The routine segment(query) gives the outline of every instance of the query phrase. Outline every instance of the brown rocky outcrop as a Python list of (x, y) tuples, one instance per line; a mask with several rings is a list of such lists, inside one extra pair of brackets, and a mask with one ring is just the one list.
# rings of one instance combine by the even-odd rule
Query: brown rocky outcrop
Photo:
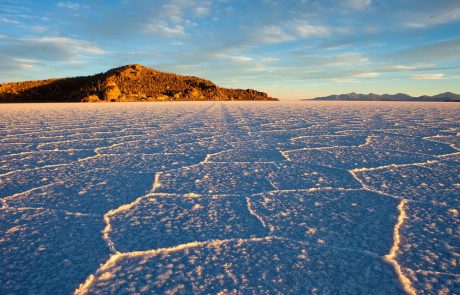
[(270, 97), (265, 93), (250, 89), (232, 89), (222, 88), (207, 80), (191, 76), (185, 76), (161, 72), (137, 64), (112, 69), (107, 72), (91, 76), (10, 83), (0, 84), (0, 102), (111, 102), (134, 101), (185, 101), (208, 100), (278, 100)]

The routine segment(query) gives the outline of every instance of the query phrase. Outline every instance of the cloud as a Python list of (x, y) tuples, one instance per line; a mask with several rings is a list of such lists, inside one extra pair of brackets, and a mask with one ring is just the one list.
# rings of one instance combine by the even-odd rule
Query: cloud
[(263, 27), (261, 31), (256, 32), (258, 41), (265, 43), (273, 43), (271, 44), (293, 41), (299, 39), (304, 39), (312, 37), (327, 37), (330, 33), (330, 29), (325, 26), (319, 25), (315, 25), (303, 20), (298, 19), (294, 19), (282, 23), (279, 25), (272, 25)]
[(236, 56), (224, 54), (217, 54), (216, 57), (220, 59), (228, 60), (234, 62), (248, 62), (253, 61), (253, 58), (246, 56)]
[(278, 26), (267, 26), (263, 28), (263, 29), (259, 34), (258, 38), (260, 42), (267, 43), (280, 43), (285, 42), (292, 41), (296, 39), (296, 37), (285, 31), (282, 27)]
[(325, 66), (337, 68), (337, 67), (344, 68), (355, 68), (359, 67), (368, 66), (370, 62), (369, 58), (361, 53), (357, 52), (346, 52), (337, 55), (329, 56), (315, 56), (311, 57), (311, 62), (315, 64), (315, 59), (317, 65), (323, 64)]
[(174, 0), (162, 5), (161, 5), (154, 17), (152, 17), (145, 27), (145, 32), (166, 36), (186, 36), (188, 28), (193, 27), (198, 25), (191, 19), (207, 16), (210, 12), (211, 6), (211, 1), (185, 0)]
[(2, 16), (0, 16), (0, 23), (10, 24), (14, 24), (16, 25), (21, 24), (21, 22)]
[(441, 80), (445, 78), (444, 74), (440, 73), (437, 73), (433, 74), (413, 74), (408, 76), (412, 79), (419, 80)]
[(303, 38), (306, 38), (314, 36), (320, 36), (324, 37), (329, 35), (329, 29), (323, 26), (312, 25), (307, 22), (299, 20), (295, 20), (290, 24), (292, 25), (294, 30), (297, 34), (299, 36)]
[(425, 28), (445, 24), (453, 22), (460, 21), (460, 6), (457, 5), (457, 7), (451, 7), (445, 8), (441, 11), (431, 11), (427, 14), (428, 13), (421, 13), (415, 14), (410, 18), (414, 19), (406, 23), (406, 26), (414, 28)]
[(200, 16), (205, 16), (209, 14), (210, 12), (210, 7), (202, 6), (198, 6), (200, 7), (196, 7), (194, 11), (195, 13), (195, 15)]
[(165, 36), (186, 36), (185, 27), (179, 24), (169, 24), (165, 21), (159, 20), (153, 20), (152, 22), (147, 25), (145, 31), (149, 33), (154, 33)]
[(77, 10), (82, 7), (86, 7), (86, 5), (80, 5), (79, 3), (71, 2), (59, 2), (55, 5), (60, 8), (65, 8), (73, 10)]
[(393, 70), (398, 71), (407, 71), (414, 70), (417, 68), (413, 66), (397, 65), (395, 65), (391, 67)]
[(74, 39), (66, 37), (58, 37), (24, 38), (15, 38), (4, 36), (0, 36), (0, 50), (4, 56), (10, 56), (11, 58), (36, 60), (45, 61), (60, 61), (72, 59), (77, 56), (88, 55), (102, 55), (107, 52), (92, 43), (84, 40)]
[(460, 58), (460, 39), (453, 39), (440, 41), (434, 43), (418, 45), (411, 48), (406, 49), (402, 50), (394, 51), (386, 55), (385, 58), (394, 61), (408, 63), (420, 63), (425, 64), (430, 63), (434, 63), (434, 64), (442, 62), (458, 61)]
[(48, 27), (44, 26), (33, 26), (30, 28), (33, 32), (42, 33), (48, 30)]
[(348, 8), (359, 11), (363, 11), (367, 9), (372, 6), (372, 1), (370, 0), (346, 0), (345, 2), (344, 0), (344, 5)]
[(358, 83), (359, 81), (354, 79), (340, 78), (335, 78), (331, 79), (332, 82), (339, 83)]
[(36, 65), (40, 63), (38, 60), (31, 59), (13, 58), (12, 61), (12, 66), (13, 64), (15, 68), (19, 70), (29, 70), (35, 66), (33, 65)]
[(359, 73), (354, 75), (354, 77), (363, 78), (374, 78), (379, 76), (379, 73), (375, 72), (365, 72), (363, 73)]

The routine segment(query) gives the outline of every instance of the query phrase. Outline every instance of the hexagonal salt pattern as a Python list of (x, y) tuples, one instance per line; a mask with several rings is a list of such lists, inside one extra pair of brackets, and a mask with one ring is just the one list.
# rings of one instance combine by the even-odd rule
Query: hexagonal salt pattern
[(0, 294), (15, 294), (211, 293), (316, 294), (413, 294), (460, 293), (459, 268), (459, 121), (460, 105), (438, 103), (366, 103), (312, 102), (291, 103), (209, 102), (167, 103), (0, 105)]

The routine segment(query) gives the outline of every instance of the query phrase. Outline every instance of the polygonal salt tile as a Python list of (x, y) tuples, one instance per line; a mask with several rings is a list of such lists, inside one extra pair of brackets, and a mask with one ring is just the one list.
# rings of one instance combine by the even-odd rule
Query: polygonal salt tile
[(203, 155), (212, 154), (227, 150), (233, 148), (233, 144), (231, 144), (227, 139), (226, 141), (219, 139), (214, 140), (204, 141), (198, 141), (193, 143), (189, 143), (177, 145), (168, 148), (167, 152), (181, 153), (191, 155)]
[(67, 150), (71, 149), (88, 150), (94, 150), (97, 148), (108, 146), (115, 144), (117, 141), (111, 138), (98, 138), (84, 139), (78, 138), (80, 139), (76, 139), (54, 142), (49, 142), (38, 145), (39, 150)]
[(290, 140), (291, 144), (296, 148), (318, 148), (338, 146), (357, 146), (365, 143), (368, 136), (362, 135), (317, 135), (315, 136), (303, 136), (295, 138)]
[(122, 155), (129, 154), (153, 154), (163, 152), (165, 148), (161, 140), (155, 139), (147, 139), (143, 140), (137, 140), (135, 141), (118, 143), (111, 146), (98, 148), (96, 151), (101, 154), (124, 154)]
[(382, 256), (388, 253), (393, 243), (393, 230), (396, 222), (398, 201), (372, 192), (361, 190), (348, 191), (334, 190), (319, 190), (321, 191), (298, 192), (275, 192), (250, 196), (250, 207), (260, 219), (264, 221), (266, 227), (270, 229), (272, 235), (280, 236), (297, 240), (315, 240), (319, 243), (329, 246), (342, 248), (367, 250)]
[(96, 155), (93, 151), (83, 150), (70, 150), (68, 151), (40, 151), (23, 153), (12, 155), (8, 155), (0, 156), (0, 174), (17, 170), (31, 169), (48, 165), (53, 165), (64, 164), (68, 163)]
[(108, 259), (109, 253), (101, 234), (104, 224), (100, 217), (87, 216), (62, 213), (49, 210), (30, 210), (0, 209), (0, 294), (70, 294), (92, 273), (98, 269), (99, 265)]
[(331, 168), (323, 166), (313, 165), (288, 161), (274, 163), (277, 168), (273, 173), (268, 174), (268, 177), (275, 188), (282, 190), (287, 190), (304, 189), (325, 187), (344, 188), (360, 188), (361, 184), (347, 171), (340, 169)]
[[(73, 136), (74, 132), (70, 130), (50, 131), (43, 130), (42, 132), (33, 132), (22, 134), (18, 134), (16, 135), (12, 134), (6, 137), (1, 140), (2, 143), (27, 143), (37, 145), (43, 143), (45, 143), (65, 140), (69, 137)], [(65, 128), (63, 125), (61, 128)]]
[(22, 207), (45, 208), (70, 211), (75, 212), (92, 213), (101, 215), (126, 203), (129, 203), (146, 194), (151, 190), (153, 183), (154, 175), (150, 173), (137, 173), (117, 170), (97, 169), (92, 171), (81, 173), (57, 183), (8, 198), (3, 200), (11, 207)]
[(457, 150), (457, 152), (460, 148), (460, 134), (456, 134), (458, 135), (439, 135), (431, 137), (428, 137), (427, 140), (447, 144), (452, 146), (456, 148)]
[(347, 251), (311, 245), (283, 239), (268, 238), (262, 239), (219, 241), (186, 245), (176, 249), (133, 253), (129, 255), (115, 257), (95, 274), (94, 280), (81, 289), (81, 293), (102, 294), (145, 293), (165, 294), (180, 293), (187, 294), (191, 293), (216, 294), (220, 293), (231, 294), (235, 293), (252, 294), (366, 294), (397, 294), (402, 293), (391, 266), (383, 262), (380, 258), (357, 251)]
[(406, 269), (402, 268), (403, 271), (410, 281), (412, 286), (417, 290), (417, 294), (460, 294), (460, 274), (433, 273), (420, 270), (414, 271), (410, 269)]
[[(407, 217), (402, 224), (400, 231), (401, 240), (396, 259), (403, 268), (408, 268), (414, 271), (427, 271), (432, 273), (460, 275), (460, 242), (460, 220), (459, 215), (460, 207), (454, 205), (444, 206), (437, 206), (425, 203), (408, 202), (404, 208)], [(423, 276), (423, 273), (419, 273), (417, 277)]]
[(197, 165), (191, 166), (165, 172), (159, 176), (160, 185), (154, 192), (160, 192), (178, 194), (197, 193), (203, 195), (215, 194), (213, 195), (232, 194), (243, 195), (266, 191), (275, 190), (266, 176), (276, 168), (273, 164), (261, 163), (204, 163)]
[(458, 197), (460, 194), (460, 167), (454, 162), (451, 164), (447, 162), (434, 162), (428, 164), (403, 166), (364, 171), (357, 171), (356, 174), (362, 180), (364, 184), (368, 186), (392, 195), (416, 201), (429, 202), (446, 202), (449, 204), (460, 204)]
[(456, 152), (458, 153), (455, 153), (447, 155), (439, 156), (439, 159), (447, 161), (456, 162), (456, 163), (460, 162), (460, 152)]
[(452, 153), (457, 151), (447, 144), (426, 140), (421, 137), (411, 137), (402, 135), (388, 134), (383, 135), (377, 134), (379, 135), (373, 135), (368, 146), (377, 149), (394, 150), (406, 152), (421, 153), (431, 155), (438, 155)]
[(70, 169), (69, 166), (60, 166), (58, 167), (52, 167), (38, 168), (27, 170), (8, 173), (0, 176), (0, 198), (4, 198), (19, 193), (36, 188), (41, 186), (48, 185), (54, 182), (73, 177), (77, 174), (82, 172), (75, 169)]
[(159, 137), (162, 141), (164, 143), (167, 145), (172, 147), (183, 144), (192, 144), (198, 141), (203, 141), (212, 140), (212, 134), (200, 133), (192, 132), (183, 130), (185, 131), (182, 132), (177, 134), (168, 132), (166, 133), (161, 137)]
[(116, 154), (110, 155), (101, 154), (96, 157), (89, 158), (80, 162), (80, 169), (97, 168), (103, 168), (139, 172), (151, 172), (151, 173), (179, 168), (184, 166), (188, 166), (196, 164), (203, 160), (204, 156), (203, 154), (195, 154), (191, 155), (175, 153), (158, 153), (156, 154), (148, 154), (142, 155), (134, 154), (120, 155)]
[(335, 148), (316, 150), (300, 150), (289, 152), (287, 152), (287, 156), (294, 161), (345, 169), (366, 168), (370, 168), (389, 165), (392, 164), (402, 164), (422, 162), (436, 159), (433, 157), (428, 155), (418, 154), (407, 152), (383, 150), (374, 149), (366, 147), (339, 147)]
[(268, 162), (281, 161), (285, 160), (278, 150), (274, 149), (259, 149), (255, 143), (251, 149), (243, 148), (239, 148), (231, 150), (224, 151), (210, 156), (208, 160), (210, 162)]
[(110, 236), (118, 251), (125, 252), (171, 247), (190, 242), (223, 239), (260, 237), (265, 236), (267, 232), (256, 217), (252, 216), (248, 210), (245, 198), (233, 196), (227, 197), (204, 197), (192, 195), (163, 196), (154, 194), (144, 198), (130, 207), (122, 210), (110, 216), (111, 230)]
[(286, 129), (286, 125), (282, 130), (278, 130), (274, 129), (261, 132), (255, 135), (257, 139), (258, 138), (267, 142), (271, 142), (272, 144), (281, 143), (290, 143), (290, 139), (297, 138), (310, 135), (316, 135), (320, 136), (329, 133), (324, 130), (314, 130), (306, 129), (294, 130)]
[(34, 151), (36, 150), (34, 144), (22, 143), (1, 143), (0, 141), (0, 156), (2, 156), (20, 153), (24, 153)]

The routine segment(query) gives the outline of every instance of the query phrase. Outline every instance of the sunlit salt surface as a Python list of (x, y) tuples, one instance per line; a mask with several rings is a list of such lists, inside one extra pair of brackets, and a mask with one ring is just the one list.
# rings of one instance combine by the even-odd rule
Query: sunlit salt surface
[(239, 102), (186, 102), (180, 103), (82, 104), (39, 104), (0, 105), (0, 294), (22, 294), (229, 293), (408, 294), (460, 293), (460, 105), (448, 103), (327, 102), (275, 103)]

